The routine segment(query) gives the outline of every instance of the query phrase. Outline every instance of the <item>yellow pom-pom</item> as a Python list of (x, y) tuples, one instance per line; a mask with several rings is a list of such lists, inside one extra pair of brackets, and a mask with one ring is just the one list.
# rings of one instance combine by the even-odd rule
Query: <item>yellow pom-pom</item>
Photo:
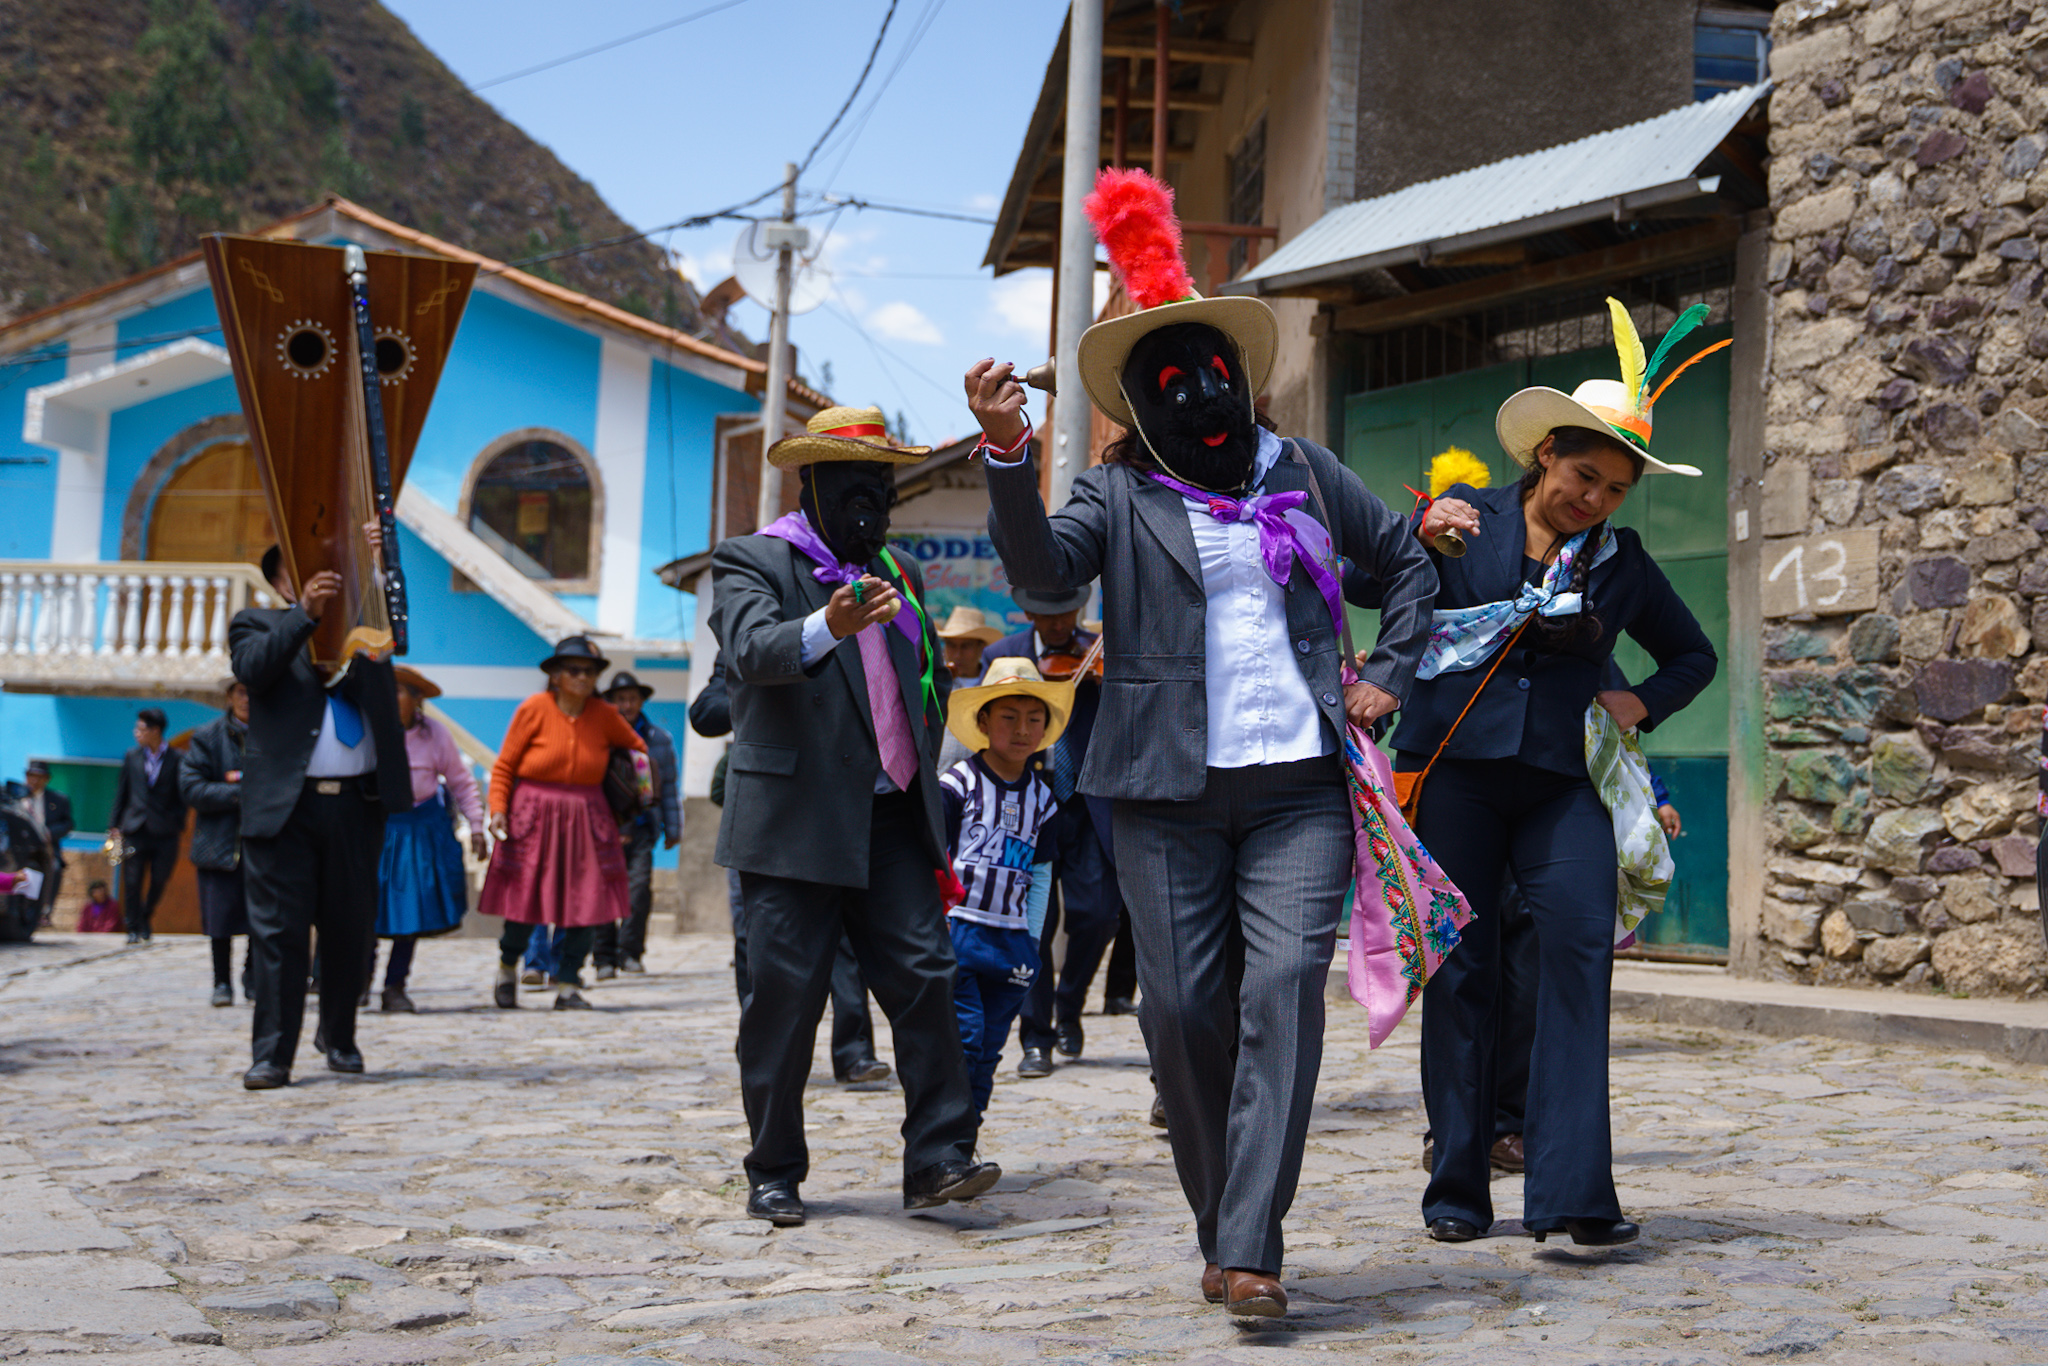
[(1453, 446), (1434, 457), (1429, 470), (1429, 491), (1432, 498), (1442, 496), (1451, 486), (1462, 483), (1475, 488), (1489, 488), (1491, 476), (1488, 466), (1468, 450)]

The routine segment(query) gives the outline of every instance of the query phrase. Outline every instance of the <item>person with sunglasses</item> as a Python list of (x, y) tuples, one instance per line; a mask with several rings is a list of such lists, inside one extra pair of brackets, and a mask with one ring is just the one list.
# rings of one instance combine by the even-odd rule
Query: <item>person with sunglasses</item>
[(596, 695), (597, 682), (609, 663), (586, 636), (570, 636), (558, 642), (552, 655), (540, 664), (548, 679), (546, 691), (527, 697), (516, 710), (492, 772), (488, 797), (494, 850), (477, 910), (505, 919), (493, 999), (500, 1008), (517, 1008), (518, 964), (537, 925), (562, 926), (555, 1010), (590, 1009), (576, 984), (598, 926), (625, 918), (629, 911), (627, 865), (617, 824), (603, 796), (602, 783), (614, 747), (646, 752), (646, 743), (610, 703)]

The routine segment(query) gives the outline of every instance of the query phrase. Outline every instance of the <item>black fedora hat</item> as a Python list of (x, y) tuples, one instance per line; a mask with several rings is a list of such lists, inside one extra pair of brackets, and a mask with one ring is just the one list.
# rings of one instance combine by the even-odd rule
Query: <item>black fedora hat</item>
[(1012, 589), (1012, 597), (1018, 607), (1028, 614), (1055, 615), (1083, 609), (1092, 595), (1093, 588), (1091, 583), (1066, 592), (1042, 593), (1022, 588)]
[(41, 760), (30, 760), (26, 766), (25, 773), (31, 775), (50, 776), (51, 771), (48, 764)]
[(655, 692), (654, 688), (641, 682), (632, 672), (621, 670), (613, 676), (608, 685), (603, 688), (601, 695), (608, 698), (614, 693), (626, 690), (632, 690), (638, 692), (643, 702), (652, 697)]
[(541, 662), (539, 667), (548, 672), (565, 663), (581, 661), (595, 664), (600, 672), (609, 667), (610, 661), (602, 655), (587, 636), (575, 635), (558, 640), (551, 656)]

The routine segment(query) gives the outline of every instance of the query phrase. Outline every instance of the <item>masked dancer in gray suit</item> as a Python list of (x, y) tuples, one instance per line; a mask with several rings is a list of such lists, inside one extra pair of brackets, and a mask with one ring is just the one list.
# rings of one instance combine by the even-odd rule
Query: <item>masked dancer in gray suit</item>
[(973, 1159), (978, 1123), (953, 1006), (954, 954), (935, 876), (948, 861), (935, 765), (950, 687), (921, 597), (917, 564), (892, 557), (884, 540), (896, 494), (892, 467), (916, 462), (928, 452), (891, 443), (879, 409), (832, 408), (811, 419), (808, 431), (776, 443), (767, 458), (801, 480), (801, 507), (754, 535), (728, 538), (714, 550), (712, 625), (728, 670), (732, 736), (716, 862), (739, 873), (751, 991), (743, 1002), (738, 1043), (744, 1101), (754, 1143), (746, 1159), (750, 1216), (787, 1227), (805, 1220), (798, 1188), (809, 1172), (802, 1106), (818, 1026), (842, 933), (850, 940), (863, 977), (891, 1022), (906, 1104), (903, 1196), (910, 1210), (977, 1197), (996, 1183), (1001, 1169)]
[[(1141, 172), (1105, 171), (1087, 207), (1138, 312), (1093, 326), (1080, 340), (1079, 375), (1059, 377), (1066, 402), (1085, 392), (1109, 419), (1134, 430), (1075, 481), (1071, 501), (1048, 519), (1025, 446), (1023, 395), (1008, 366), (982, 361), (967, 372), (968, 399), (984, 431), (993, 538), (1013, 585), (1046, 593), (1102, 579), (1107, 669), (1080, 792), (1112, 800), (1117, 864), (1136, 942), (1143, 1026), (1204, 1262), (1202, 1293), (1238, 1315), (1284, 1315), (1282, 1222), (1295, 1192), (1321, 1056), (1326, 976), (1354, 855), (1342, 760), (1343, 724), (1372, 725), (1400, 705), (1423, 645), (1437, 579), (1405, 524), (1324, 449), (1261, 428), (1253, 403), (1271, 368), (1278, 328), (1270, 307), (1252, 298), (1199, 299), (1181, 263), (1166, 190)], [(1341, 681), (1339, 556), (1382, 585), (1385, 603), (1378, 645), (1348, 688)]]

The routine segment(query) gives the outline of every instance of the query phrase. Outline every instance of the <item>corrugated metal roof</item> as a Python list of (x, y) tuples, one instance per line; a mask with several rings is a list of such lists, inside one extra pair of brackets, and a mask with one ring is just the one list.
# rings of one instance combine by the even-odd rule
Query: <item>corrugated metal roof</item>
[(1330, 211), (1226, 289), (1231, 293), (1273, 293), (1381, 267), (1527, 236), (1531, 232), (1612, 216), (1713, 193), (1715, 181), (1695, 179), (1698, 169), (1769, 87), (1768, 82), (1717, 96), (1638, 123), (1416, 185)]

